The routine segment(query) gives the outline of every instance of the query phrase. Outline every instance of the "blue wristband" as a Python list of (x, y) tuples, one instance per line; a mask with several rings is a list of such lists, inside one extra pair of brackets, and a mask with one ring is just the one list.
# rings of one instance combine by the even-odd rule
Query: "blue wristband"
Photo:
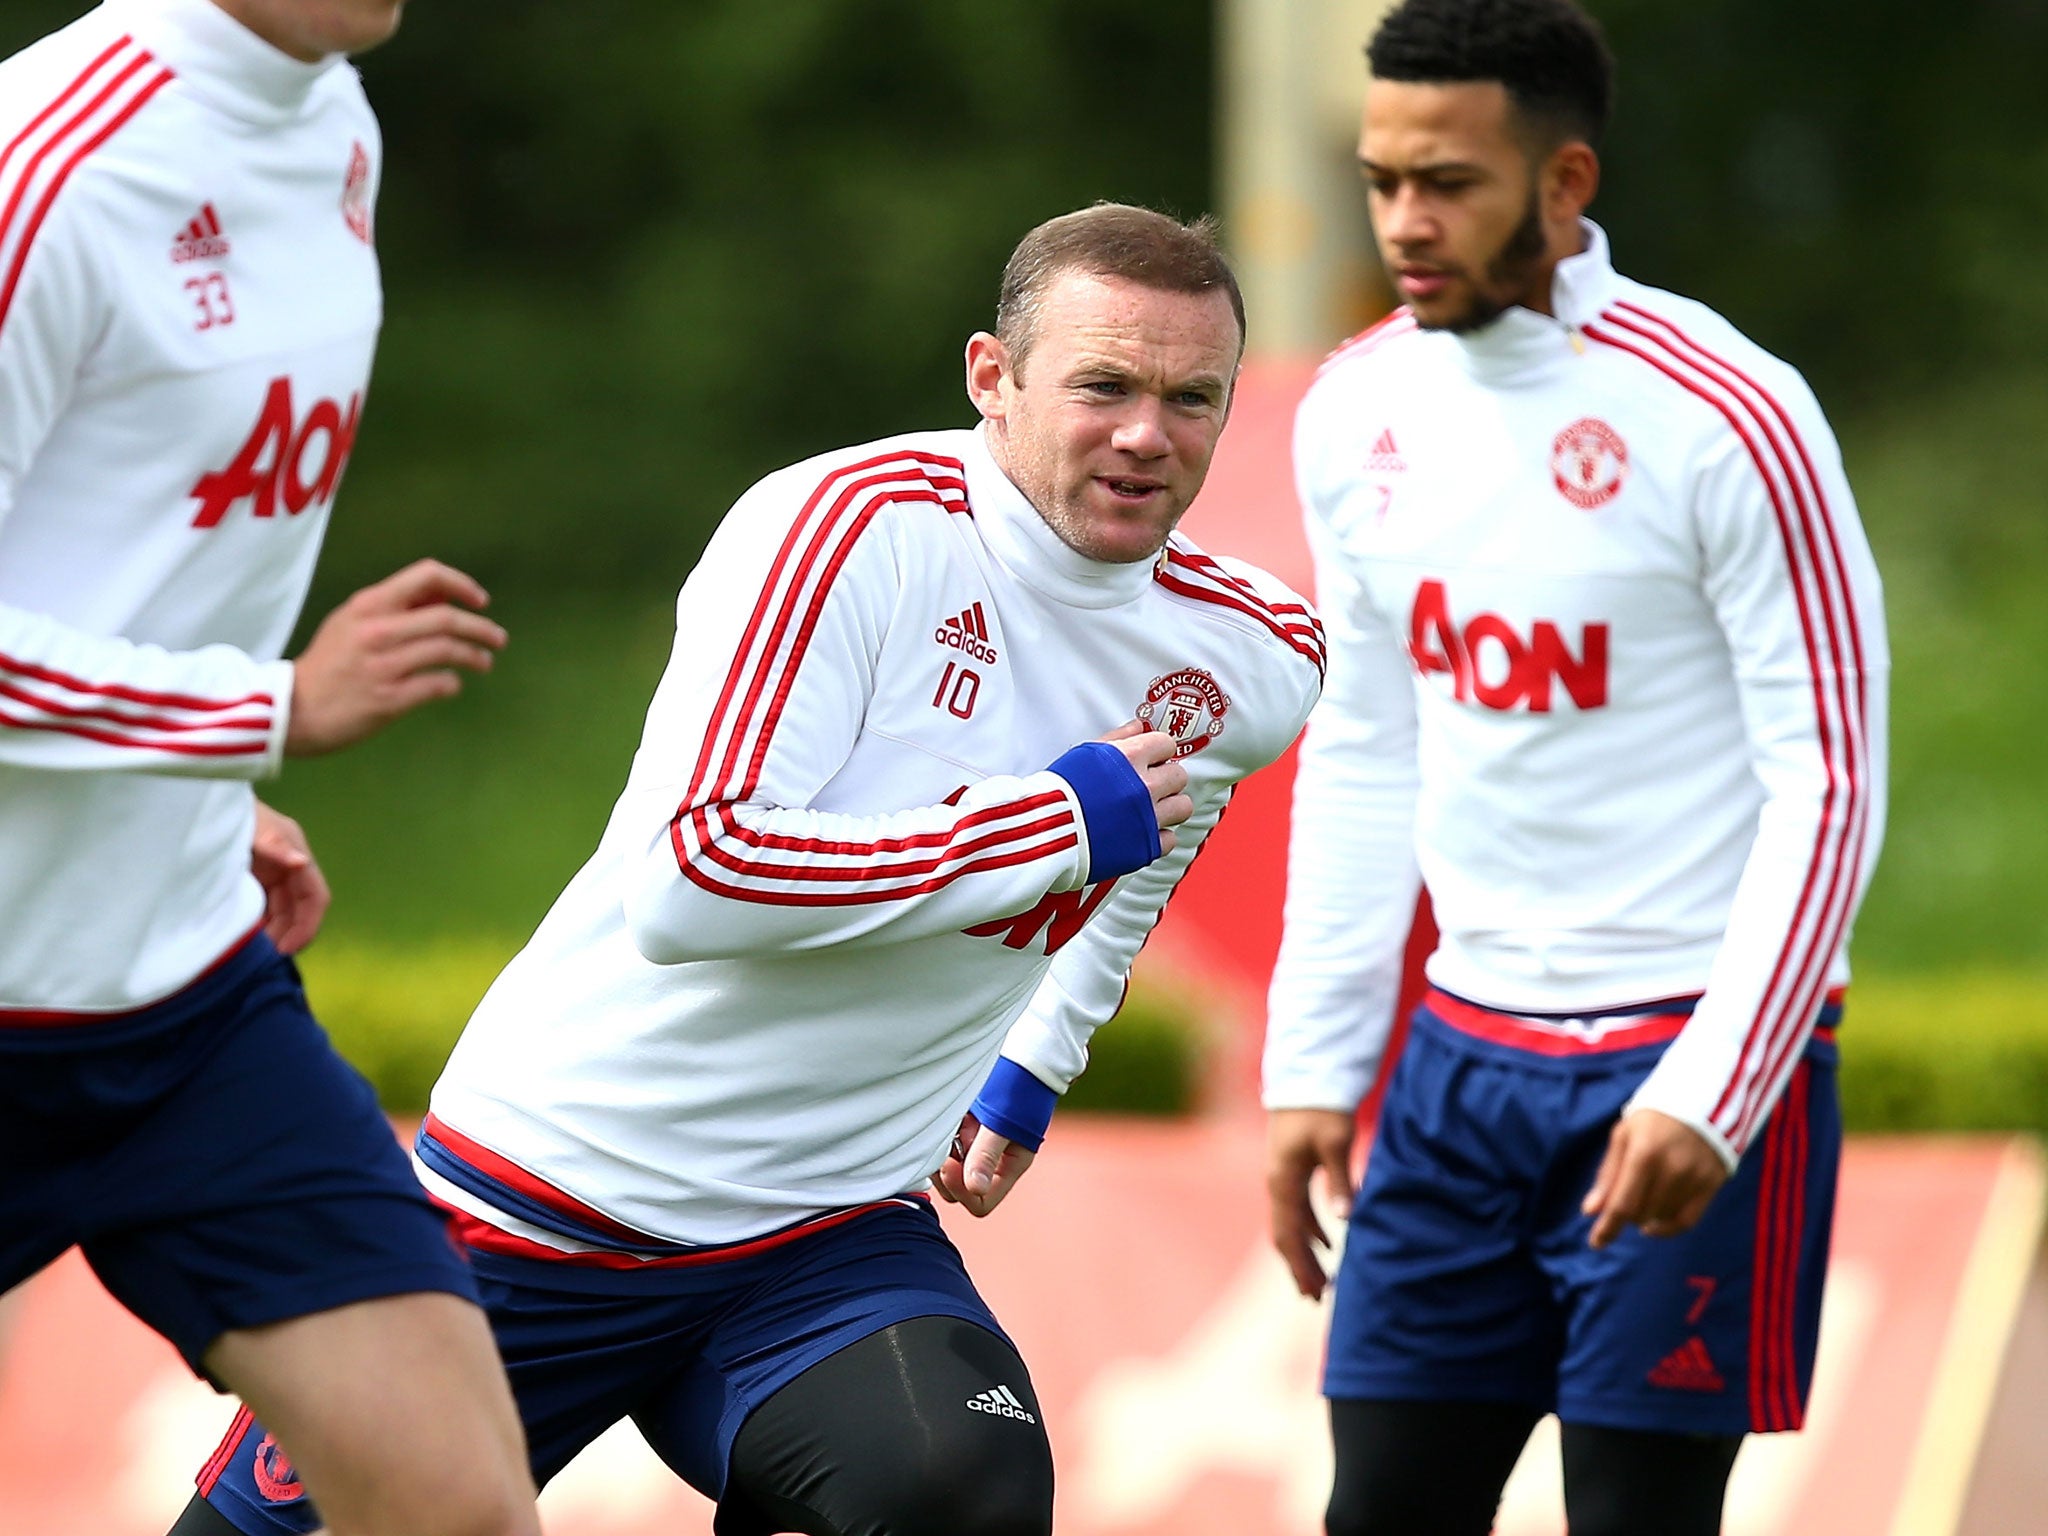
[(1040, 1148), (1060, 1095), (1025, 1068), (1006, 1058), (999, 1057), (984, 1085), (971, 1106), (971, 1112), (983, 1126), (1034, 1153)]
[(1120, 877), (1146, 867), (1161, 855), (1160, 830), (1152, 797), (1137, 769), (1117, 746), (1104, 742), (1087, 742), (1069, 749), (1050, 765), (1050, 770), (1066, 780), (1080, 802), (1089, 841), (1090, 865), (1086, 882), (1092, 884)]

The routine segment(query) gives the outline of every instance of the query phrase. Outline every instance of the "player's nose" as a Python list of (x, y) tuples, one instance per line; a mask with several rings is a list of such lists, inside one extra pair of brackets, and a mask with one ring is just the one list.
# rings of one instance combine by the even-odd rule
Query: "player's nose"
[(1163, 403), (1151, 396), (1140, 396), (1133, 399), (1112, 436), (1112, 445), (1120, 451), (1145, 459), (1164, 457), (1171, 451), (1171, 441), (1165, 429)]

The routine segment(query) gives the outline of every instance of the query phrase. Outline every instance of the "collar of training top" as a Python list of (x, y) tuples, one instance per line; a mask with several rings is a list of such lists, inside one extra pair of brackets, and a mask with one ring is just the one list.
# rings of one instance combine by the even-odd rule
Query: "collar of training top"
[(1584, 218), (1579, 223), (1585, 238), (1584, 250), (1559, 262), (1553, 278), (1551, 316), (1519, 306), (1511, 307), (1488, 326), (1455, 336), (1461, 357), (1475, 375), (1494, 381), (1557, 363), (1578, 353), (1577, 333), (1619, 295), (1622, 281), (1612, 266), (1607, 237), (1599, 226)]
[(283, 124), (300, 115), (323, 76), (346, 61), (338, 54), (311, 65), (294, 59), (249, 30), (209, 0), (106, 0), (105, 10), (195, 92), (234, 116), (263, 125)]
[(975, 431), (969, 450), (964, 454), (971, 507), (984, 543), (1012, 576), (1040, 594), (1067, 606), (1086, 609), (1105, 609), (1134, 601), (1151, 585), (1156, 561), (1112, 563), (1090, 559), (1066, 545), (994, 460), (987, 447), (985, 423)]

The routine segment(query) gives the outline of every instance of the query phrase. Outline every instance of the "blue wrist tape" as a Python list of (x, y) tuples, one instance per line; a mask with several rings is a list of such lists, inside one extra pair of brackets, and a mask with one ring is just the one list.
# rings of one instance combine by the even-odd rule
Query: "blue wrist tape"
[(1135, 872), (1156, 860), (1161, 852), (1160, 831), (1152, 797), (1137, 769), (1117, 746), (1104, 742), (1087, 742), (1071, 748), (1051, 764), (1049, 769), (1067, 781), (1079, 799), (1089, 840), (1090, 865), (1086, 882), (1093, 884)]
[(998, 1058), (985, 1084), (971, 1106), (971, 1112), (983, 1126), (1034, 1153), (1040, 1148), (1060, 1095), (1025, 1068), (1006, 1058)]

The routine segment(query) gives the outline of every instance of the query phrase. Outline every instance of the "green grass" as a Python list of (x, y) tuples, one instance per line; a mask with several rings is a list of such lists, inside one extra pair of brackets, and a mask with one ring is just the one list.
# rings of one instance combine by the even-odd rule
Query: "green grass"
[(326, 930), (333, 939), (415, 948), (445, 938), (512, 949), (531, 931), (563, 885), (595, 847), (638, 743), (644, 710), (668, 653), (673, 627), (672, 595), (607, 605), (552, 602), (500, 593), (492, 611), (513, 637), (492, 675), (471, 680), (459, 699), (424, 709), (348, 752), (288, 764), (284, 777), (258, 791), (302, 822), (336, 894)]
[(2048, 520), (2040, 509), (2040, 488), (2048, 478), (2048, 377), (1983, 380), (1933, 401), (1855, 423), (1844, 434), (1846, 456), (1885, 581), (1893, 657), (1891, 803), (1885, 847), (1856, 935), (1859, 964), (1885, 973), (2007, 968), (2048, 972), (2048, 609)]

